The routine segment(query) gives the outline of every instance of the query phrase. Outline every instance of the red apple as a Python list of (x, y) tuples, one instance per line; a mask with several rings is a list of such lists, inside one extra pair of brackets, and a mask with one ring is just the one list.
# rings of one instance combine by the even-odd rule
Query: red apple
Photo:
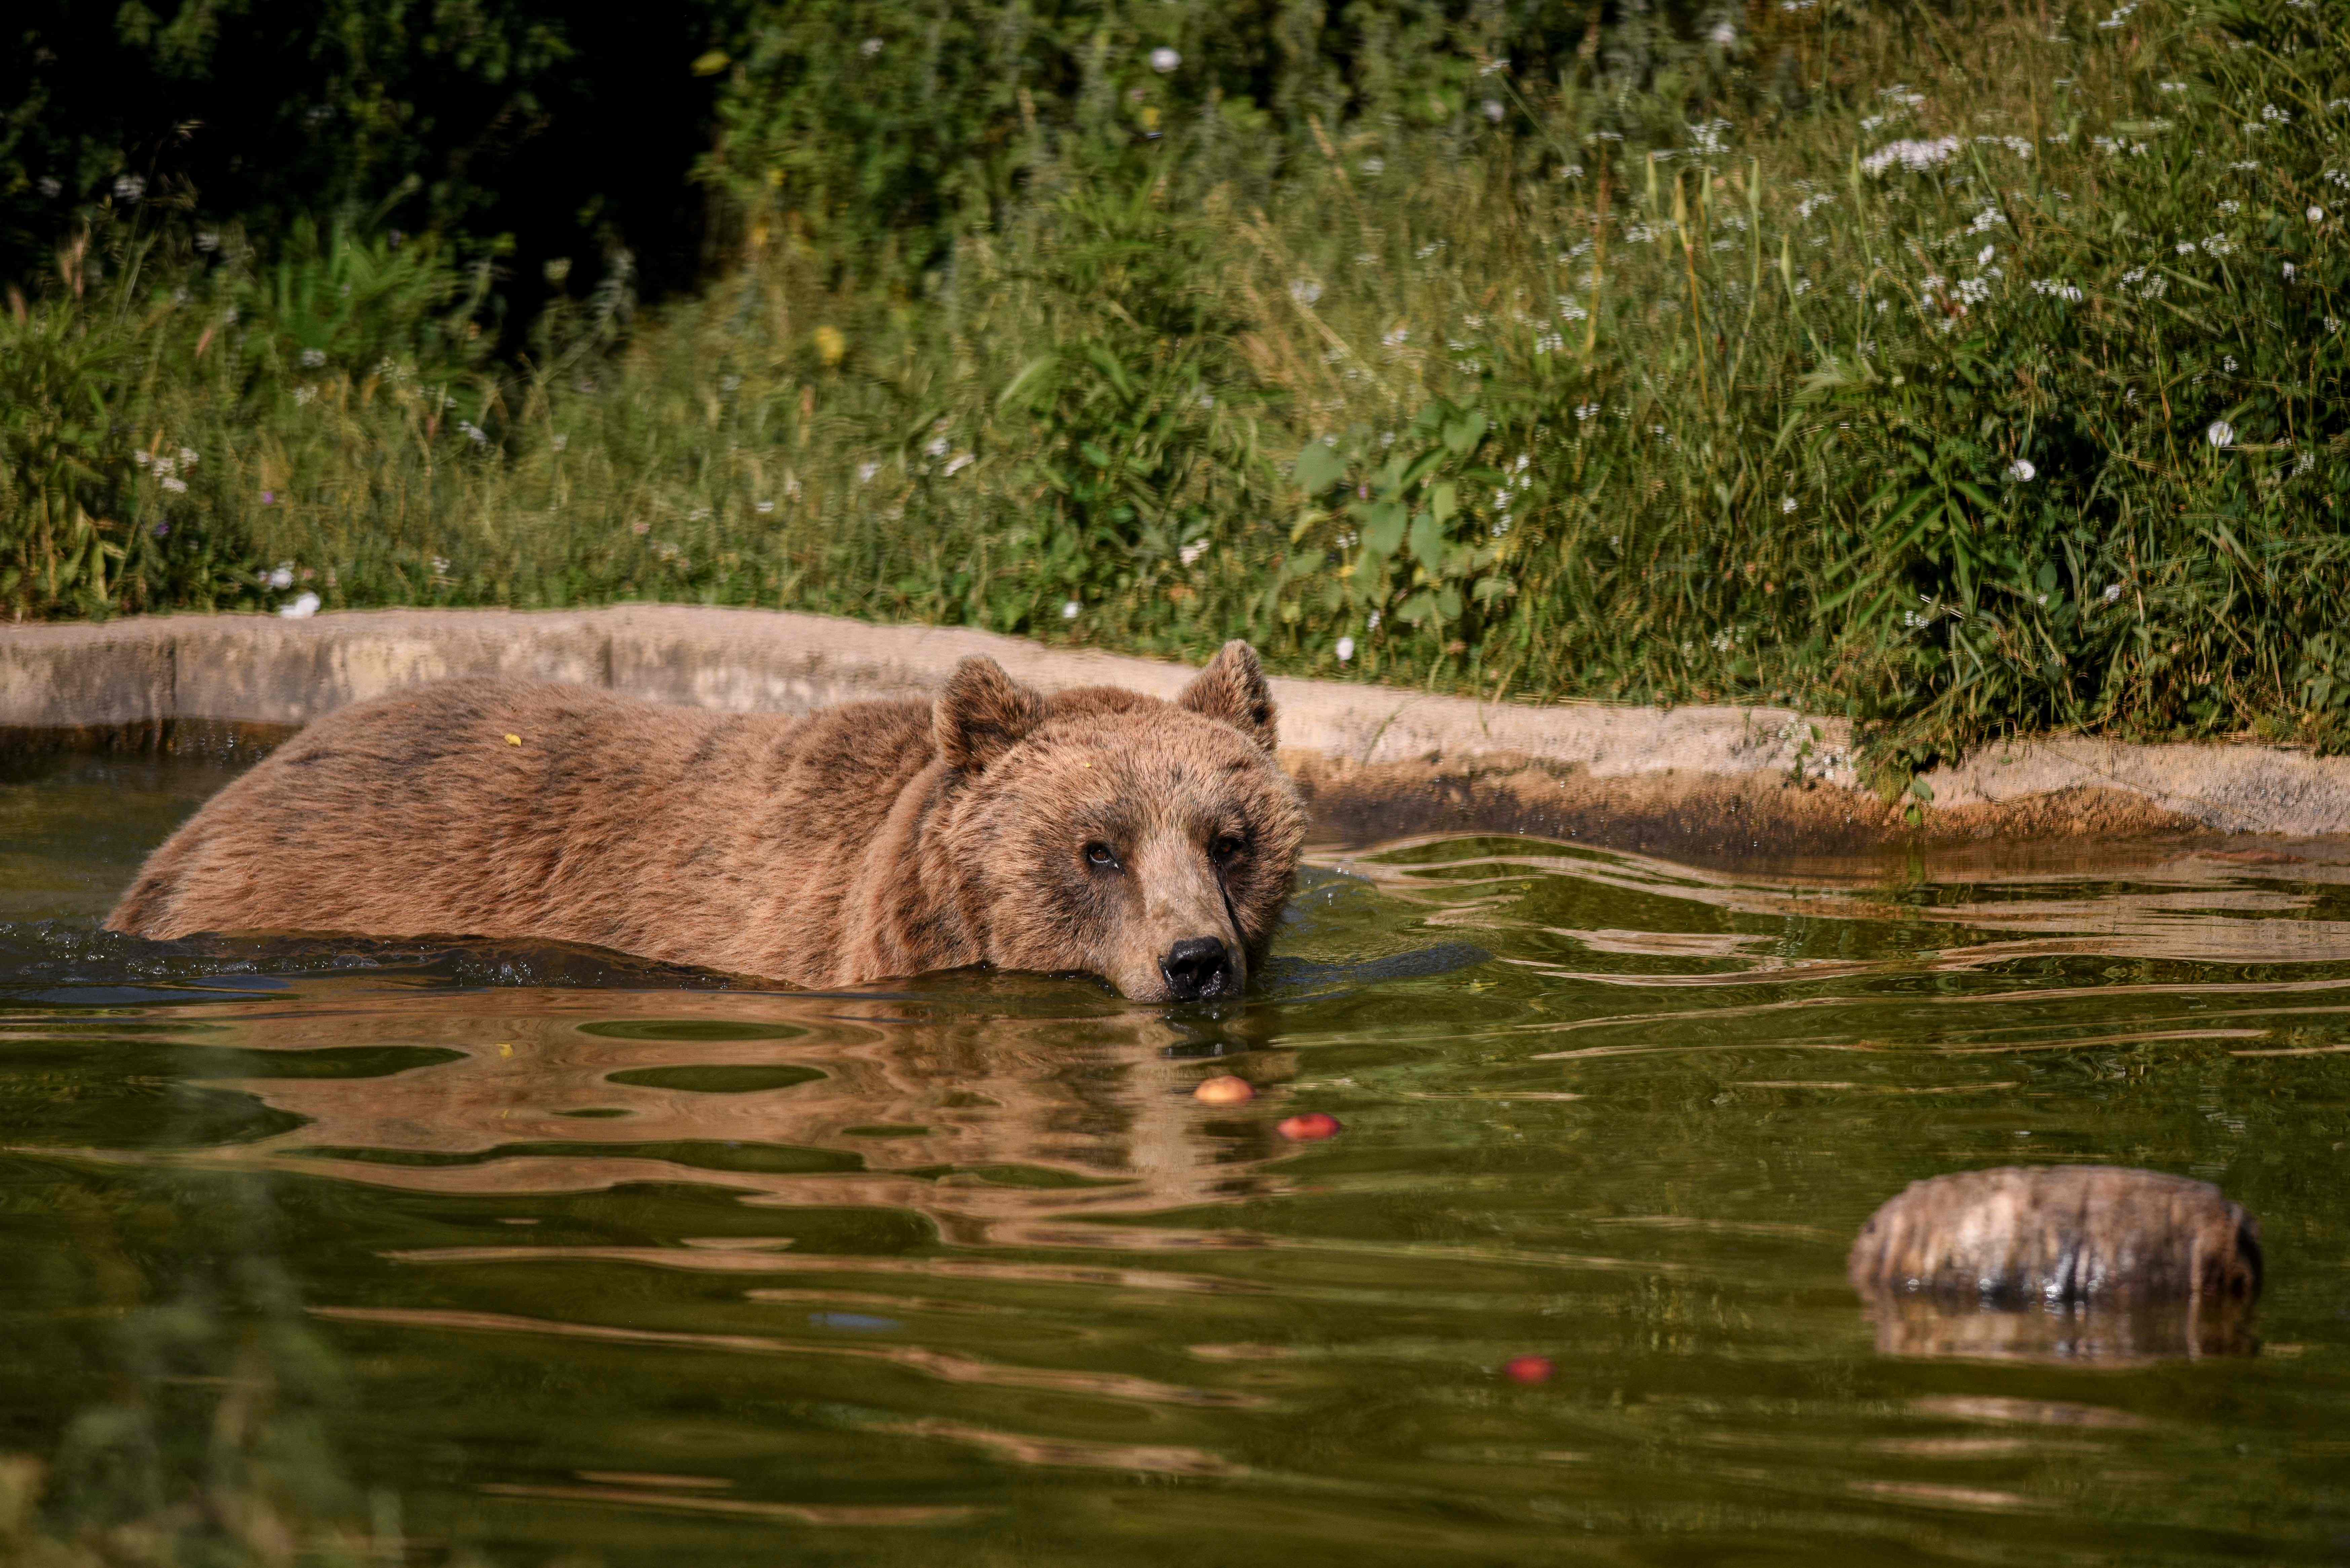
[(1307, 1112), (1287, 1117), (1279, 1123), (1276, 1129), (1283, 1137), (1295, 1141), (1319, 1141), (1334, 1137), (1343, 1129), (1336, 1118), (1323, 1112)]

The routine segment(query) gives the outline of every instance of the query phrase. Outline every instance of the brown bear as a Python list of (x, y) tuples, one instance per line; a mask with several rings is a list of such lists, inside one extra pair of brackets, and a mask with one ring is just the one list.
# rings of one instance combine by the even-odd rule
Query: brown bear
[(1236, 994), (1263, 954), (1293, 880), (1305, 826), (1296, 791), (1274, 763), (1275, 710), (1253, 650), (1232, 641), (1170, 702), (1106, 686), (1044, 695), (1015, 683), (990, 659), (963, 659), (937, 700), (857, 702), (800, 717), (725, 714), (651, 705), (591, 689), (492, 680), (455, 680), (357, 705), (312, 724), (215, 797), (151, 857), (106, 924), (147, 938), (266, 931), (559, 940), (808, 986), (837, 985), (967, 965), (1097, 974), (1139, 1002)]

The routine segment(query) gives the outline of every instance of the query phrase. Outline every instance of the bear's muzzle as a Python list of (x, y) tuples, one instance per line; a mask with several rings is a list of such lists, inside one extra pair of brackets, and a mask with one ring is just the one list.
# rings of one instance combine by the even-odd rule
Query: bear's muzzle
[(1239, 971), (1230, 946), (1218, 937), (1198, 937), (1177, 941), (1159, 961), (1171, 1000), (1187, 1001), (1226, 995), (1238, 990)]

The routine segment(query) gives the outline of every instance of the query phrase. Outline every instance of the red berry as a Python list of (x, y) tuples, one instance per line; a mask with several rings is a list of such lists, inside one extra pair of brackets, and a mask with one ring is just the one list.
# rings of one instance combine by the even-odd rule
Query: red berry
[(1505, 1363), (1503, 1369), (1504, 1376), (1513, 1382), (1523, 1385), (1536, 1385), (1549, 1381), (1555, 1370), (1554, 1362), (1547, 1356), (1529, 1354), (1513, 1357)]

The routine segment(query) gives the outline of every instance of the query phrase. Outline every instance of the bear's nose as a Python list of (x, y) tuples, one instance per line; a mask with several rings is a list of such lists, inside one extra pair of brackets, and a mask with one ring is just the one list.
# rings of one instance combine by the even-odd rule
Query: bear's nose
[(1232, 988), (1233, 968), (1230, 950), (1222, 940), (1212, 936), (1178, 940), (1159, 962), (1173, 1000), (1191, 1000), (1220, 994)]

